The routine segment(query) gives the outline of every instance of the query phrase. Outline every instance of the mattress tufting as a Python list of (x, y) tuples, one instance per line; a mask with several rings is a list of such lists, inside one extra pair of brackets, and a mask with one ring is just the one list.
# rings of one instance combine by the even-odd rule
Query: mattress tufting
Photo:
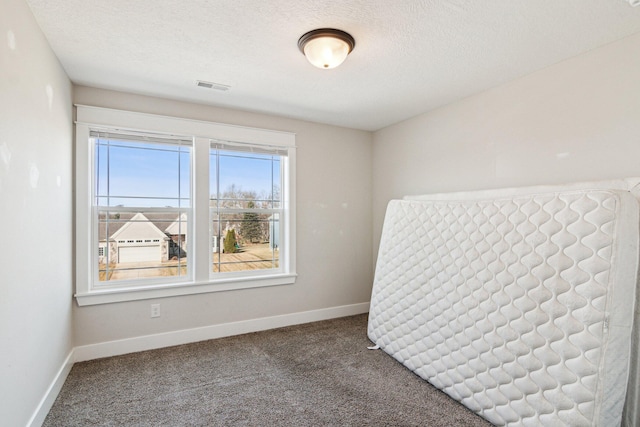
[(618, 189), (554, 188), (471, 193), (473, 198), (459, 194), (391, 201), (386, 212), (372, 294), (368, 330), (370, 339), (412, 371), (496, 425), (530, 425), (611, 426), (620, 425), (628, 384), (638, 262), (638, 202), (629, 192)]

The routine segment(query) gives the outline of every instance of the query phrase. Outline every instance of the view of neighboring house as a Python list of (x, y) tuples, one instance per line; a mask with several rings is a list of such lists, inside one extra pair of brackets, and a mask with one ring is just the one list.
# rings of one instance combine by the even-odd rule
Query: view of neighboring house
[(145, 214), (139, 213), (121, 213), (114, 217), (101, 219), (99, 226), (99, 263), (107, 263), (107, 247), (110, 262), (120, 263), (161, 262), (176, 258), (186, 257), (186, 237), (187, 217), (184, 213), (176, 219), (173, 214), (161, 213), (149, 213)]
[[(176, 212), (118, 212), (117, 208), (107, 213), (101, 214), (99, 218), (98, 275), (100, 281), (115, 281), (153, 278), (186, 274), (188, 213), (181, 213), (176, 219)], [(216, 216), (211, 228), (213, 256), (212, 254), (212, 272), (226, 272), (278, 268), (279, 258), (277, 253), (279, 240), (279, 224), (276, 215), (236, 213), (228, 216), (223, 224)], [(225, 239), (231, 230), (238, 240), (235, 247), (244, 246), (241, 250), (230, 253), (228, 258), (223, 257)], [(243, 253), (242, 257), (238, 258), (237, 252)]]
[[(99, 230), (99, 264), (107, 263), (107, 247), (109, 263), (119, 263), (163, 262), (177, 258), (187, 257), (187, 214), (183, 213), (177, 218), (171, 213), (131, 213), (123, 212), (100, 219)], [(234, 222), (227, 221), (220, 231), (212, 236), (212, 248), (214, 253), (221, 252), (224, 244), (225, 233), (231, 229), (235, 229), (240, 238), (241, 220)], [(266, 223), (269, 231), (269, 247), (277, 250), (279, 243), (279, 223), (273, 216), (269, 216)]]

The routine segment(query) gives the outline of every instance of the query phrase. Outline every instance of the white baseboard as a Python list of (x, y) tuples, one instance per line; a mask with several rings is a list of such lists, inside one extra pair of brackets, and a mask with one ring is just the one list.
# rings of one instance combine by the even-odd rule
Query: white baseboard
[(328, 308), (235, 322), (214, 325), (190, 329), (143, 336), (76, 347), (73, 353), (75, 362), (85, 361), (100, 358), (178, 345), (253, 332), (318, 321), (365, 313), (369, 311), (370, 302)]
[(54, 403), (67, 377), (73, 366), (74, 356), (74, 350), (72, 349), (63, 363), (44, 395), (31, 418), (27, 423), (27, 427), (37, 427), (41, 426)]

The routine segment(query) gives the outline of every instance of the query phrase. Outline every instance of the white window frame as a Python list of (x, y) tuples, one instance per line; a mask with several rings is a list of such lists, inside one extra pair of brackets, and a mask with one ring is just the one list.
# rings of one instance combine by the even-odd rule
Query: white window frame
[[(82, 105), (76, 105), (76, 249), (76, 298), (79, 305), (89, 305), (260, 287), (293, 284), (296, 278), (295, 199), (296, 154), (295, 137), (294, 133), (253, 128)], [(190, 222), (191, 234), (194, 238), (190, 245), (192, 253), (189, 261), (192, 274), (189, 279), (173, 283), (164, 281), (124, 284), (114, 287), (97, 285), (94, 281), (98, 248), (93, 225), (93, 187), (94, 161), (92, 146), (89, 140), (91, 131), (105, 129), (123, 132), (145, 132), (170, 135), (187, 135), (193, 137), (192, 165), (192, 207), (193, 217)], [(284, 212), (281, 222), (281, 237), (280, 268), (273, 272), (265, 269), (253, 275), (250, 271), (237, 275), (210, 275), (211, 265), (212, 243), (210, 235), (209, 184), (209, 153), (211, 140), (230, 141), (234, 143), (282, 148), (287, 150), (287, 156), (283, 158), (283, 185), (281, 195)]]

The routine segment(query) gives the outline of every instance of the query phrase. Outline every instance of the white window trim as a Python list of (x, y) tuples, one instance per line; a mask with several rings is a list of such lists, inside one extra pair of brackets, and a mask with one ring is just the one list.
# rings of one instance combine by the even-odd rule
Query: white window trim
[[(80, 306), (203, 293), (292, 284), (296, 277), (296, 249), (295, 226), (296, 222), (295, 201), (296, 187), (295, 134), (291, 133), (164, 116), (76, 104), (76, 249), (76, 299)], [(284, 147), (288, 149), (286, 174), (282, 191), (284, 210), (289, 220), (284, 222), (283, 245), (287, 254), (280, 253), (285, 273), (261, 274), (253, 276), (210, 278), (210, 238), (195, 239), (195, 258), (193, 262), (193, 275), (189, 281), (155, 284), (113, 289), (94, 289), (91, 277), (95, 267), (92, 256), (95, 252), (92, 240), (92, 152), (89, 142), (89, 132), (96, 128), (116, 129), (122, 131), (145, 132), (178, 135), (192, 135), (194, 139), (192, 159), (197, 174), (193, 174), (192, 193), (194, 235), (199, 234), (209, 235), (209, 152), (211, 139), (226, 140), (241, 143)], [(207, 206), (200, 206), (205, 200)]]

